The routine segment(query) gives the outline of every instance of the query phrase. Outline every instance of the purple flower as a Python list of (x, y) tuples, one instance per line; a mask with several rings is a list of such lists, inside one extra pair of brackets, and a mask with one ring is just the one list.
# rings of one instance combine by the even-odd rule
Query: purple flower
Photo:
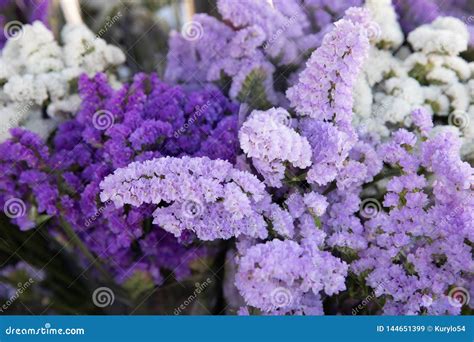
[(128, 204), (138, 207), (145, 203), (158, 205), (153, 214), (155, 224), (162, 226), (165, 230), (179, 237), (186, 231), (194, 232), (201, 240), (227, 239), (242, 234), (254, 237), (264, 238), (268, 235), (262, 215), (253, 208), (267, 196), (262, 183), (258, 181), (256, 177), (248, 173), (233, 169), (230, 163), (219, 160), (213, 161), (206, 157), (198, 158), (191, 158), (187, 157), (177, 158), (165, 157), (139, 163), (135, 162), (122, 169), (115, 170), (113, 174), (105, 178), (101, 184), (101, 200), (105, 202), (111, 199), (118, 208)]

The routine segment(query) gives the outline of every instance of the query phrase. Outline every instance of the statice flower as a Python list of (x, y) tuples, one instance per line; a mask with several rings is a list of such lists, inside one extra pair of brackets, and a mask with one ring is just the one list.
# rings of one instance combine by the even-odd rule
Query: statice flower
[[(21, 230), (27, 230), (33, 228), (39, 218), (36, 213), (54, 215), (58, 213), (56, 203), (59, 195), (53, 175), (47, 170), (51, 162), (50, 152), (45, 144), (38, 136), (31, 132), (17, 128), (11, 130), (12, 137), (0, 145), (0, 204), (4, 211)], [(25, 200), (31, 196), (36, 197), (38, 201), (30, 202)]]
[(150, 218), (154, 209), (152, 205), (144, 205), (131, 209), (115, 209), (111, 202), (101, 204), (99, 200), (99, 183), (116, 168), (123, 167), (134, 161), (142, 161), (164, 156), (202, 155), (234, 161), (237, 148), (237, 106), (224, 97), (213, 85), (200, 90), (188, 90), (161, 82), (156, 75), (137, 74), (133, 83), (116, 90), (109, 84), (106, 75), (100, 73), (91, 79), (84, 75), (79, 78), (79, 92), (82, 98), (81, 108), (73, 120), (68, 120), (59, 126), (50, 147), (33, 133), (19, 129), (12, 130), (12, 138), (0, 145), (2, 175), (0, 205), (4, 205), (11, 199), (20, 199), (24, 205), (23, 214), (11, 219), (23, 229), (31, 229), (43, 219), (43, 215), (52, 216), (51, 226), (62, 225), (61, 218), (74, 229), (90, 250), (104, 260), (114, 260), (109, 266), (116, 279), (123, 283), (137, 272), (144, 272), (150, 276), (155, 284), (161, 284), (163, 280), (162, 269), (173, 271), (178, 279), (190, 274), (189, 262), (205, 254), (205, 248), (190, 244), (192, 237), (183, 233), (178, 239), (158, 226), (153, 225)]
[[(299, 123), (302, 135), (308, 139), (313, 151), (313, 164), (308, 173), (307, 180), (318, 185), (325, 185), (334, 180), (343, 166), (343, 162), (348, 158), (351, 148), (355, 145), (357, 138), (351, 124), (353, 101), (352, 96), (352, 89), (357, 78), (358, 73), (368, 53), (370, 33), (375, 24), (370, 20), (369, 13), (362, 9), (350, 8), (343, 19), (335, 23), (334, 29), (325, 36), (322, 44), (312, 55), (308, 61), (305, 70), (300, 74), (298, 83), (287, 91), (287, 96), (297, 113), (304, 118)], [(364, 172), (361, 164), (358, 172)]]
[[(384, 314), (459, 314), (462, 305), (457, 305), (449, 292), (452, 287), (465, 285), (474, 268), (471, 251), (473, 237), (474, 211), (474, 202), (471, 191), (473, 170), (467, 163), (461, 161), (459, 153), (460, 141), (454, 134), (448, 132), (437, 134), (430, 138), (422, 137), (421, 141), (415, 134), (402, 129), (394, 133), (392, 140), (382, 145), (380, 149), (381, 158), (394, 168), (399, 168), (402, 175), (392, 177), (386, 185), (386, 191), (383, 202), (384, 211), (381, 207), (364, 223), (365, 235), (369, 245), (367, 249), (359, 253), (360, 258), (351, 265), (356, 273), (369, 272), (366, 280), (370, 287), (377, 289), (376, 296), (385, 298)], [(419, 122), (419, 112), (415, 112), (414, 122)], [(423, 125), (417, 129), (423, 133)]]
[(474, 7), (472, 3), (468, 0), (450, 0), (446, 1), (418, 0), (411, 1), (405, 0), (394, 0), (395, 7), (400, 18), (400, 22), (405, 32), (409, 33), (417, 27), (431, 22), (438, 17), (447, 15), (456, 17), (459, 19), (464, 19), (467, 21), (470, 34), (470, 45), (474, 45), (474, 26), (469, 19)]
[(264, 178), (266, 183), (271, 186), (278, 187), (282, 185), (281, 181), (284, 177), (285, 167), (285, 163), (289, 163), (296, 168), (305, 169), (311, 165), (311, 149), (307, 140), (290, 127), (291, 123), (291, 118), (289, 113), (282, 108), (273, 108), (267, 111), (253, 111), (244, 123), (239, 132), (239, 139), (241, 148), (246, 155), (252, 159), (254, 166)]
[(434, 20), (432, 23), (420, 26), (408, 34), (408, 41), (416, 51), (420, 51), (426, 54), (437, 52), (454, 56), (467, 49), (467, 43), (469, 38), (469, 34), (465, 25), (458, 19), (450, 17), (442, 17)]
[[(235, 276), (235, 285), (248, 306), (253, 309), (257, 309), (264, 314), (295, 314), (316, 315), (323, 314), (322, 301), (326, 298), (345, 290), (345, 278), (347, 274), (348, 265), (324, 249), (326, 234), (321, 228), (318, 216), (323, 215), (328, 204), (322, 195), (315, 193), (309, 193), (303, 194), (293, 193), (286, 202), (289, 211), (284, 210), (287, 216), (280, 226), (272, 230), (274, 239), (266, 242), (251, 241), (241, 238), (238, 243), (238, 253), (236, 257), (237, 267), (237, 272)], [(285, 233), (281, 228), (284, 223), (288, 228)], [(290, 230), (295, 233), (286, 234)]]
[(312, 252), (304, 248), (297, 243), (289, 240), (283, 241), (276, 239), (269, 242), (250, 247), (238, 261), (239, 267), (236, 278), (236, 285), (248, 305), (255, 307), (267, 314), (283, 314), (287, 313), (313, 315), (323, 313), (320, 298), (320, 292), (324, 291), (329, 295), (344, 289), (344, 280), (347, 266), (336, 259), (327, 252)]
[(138, 207), (144, 203), (150, 203), (156, 205), (164, 204), (167, 206), (158, 206), (153, 215), (155, 224), (159, 224), (164, 229), (178, 237), (186, 231), (194, 232), (199, 239), (204, 240), (227, 239), (242, 234), (254, 237), (265, 238), (267, 234), (263, 217), (254, 208), (266, 195), (263, 184), (253, 175), (233, 169), (230, 163), (220, 160), (212, 161), (206, 157), (198, 158), (184, 157), (180, 158), (165, 157), (143, 162), (132, 163), (125, 168), (115, 170), (113, 174), (105, 178), (101, 183), (101, 199), (104, 203), (109, 200), (113, 201), (118, 208), (128, 204)]
[[(407, 41), (415, 51), (411, 52), (405, 46), (399, 49), (399, 41), (393, 40), (389, 42), (378, 43), (373, 47), (355, 86), (354, 124), (359, 132), (376, 140), (385, 140), (398, 127), (403, 126), (409, 128), (412, 124), (411, 112), (415, 108), (423, 107), (433, 119), (436, 130), (455, 130), (463, 139), (462, 154), (464, 158), (471, 159), (474, 147), (472, 141), (474, 130), (470, 123), (474, 118), (474, 107), (471, 102), (473, 85), (471, 64), (460, 57), (459, 53), (467, 49), (469, 35), (464, 22), (452, 17), (439, 17), (432, 22), (418, 27), (408, 34)], [(382, 24), (393, 15), (394, 9), (389, 6), (379, 6), (381, 15), (374, 17), (381, 25), (380, 37), (386, 36), (387, 27)], [(390, 25), (390, 31), (396, 29), (401, 32), (395, 25)]]
[[(24, 126), (46, 138), (61, 118), (72, 116), (80, 106), (80, 99), (77, 93), (77, 79), (83, 72), (92, 75), (98, 72), (107, 70), (110, 75), (110, 79), (115, 82), (115, 77), (112, 69), (125, 61), (125, 57), (122, 51), (113, 45), (109, 45), (102, 39), (97, 37), (86, 27), (82, 25), (66, 25), (62, 31), (62, 47), (55, 39), (52, 32), (38, 21), (31, 24), (24, 25), (15, 39), (10, 39), (1, 52), (0, 59), (0, 80), (2, 85), (0, 91), (0, 118), (5, 124), (1, 126), (0, 141), (5, 140), (8, 136), (8, 129), (13, 127)], [(44, 113), (51, 118), (45, 120)]]
[(287, 97), (299, 115), (306, 116), (323, 121), (335, 120), (335, 122), (348, 121), (351, 112), (352, 102), (351, 90), (358, 72), (367, 56), (369, 47), (369, 38), (367, 29), (370, 22), (369, 13), (360, 9), (353, 8), (346, 12), (346, 17), (335, 23), (334, 29), (325, 36), (322, 45), (311, 56), (306, 65), (306, 69), (300, 74), (298, 83), (287, 91)]
[(264, 185), (253, 174), (235, 169), (230, 163), (220, 160), (211, 160), (205, 157), (197, 158), (183, 157), (179, 158), (164, 157), (142, 162), (135, 162), (116, 170), (101, 182), (101, 200), (106, 203), (111, 200), (116, 206), (152, 204), (155, 208), (153, 214), (154, 222), (177, 237), (189, 231), (203, 241), (223, 239), (238, 238), (237, 270), (235, 274), (235, 283), (246, 304), (267, 314), (322, 314), (322, 297), (333, 295), (345, 289), (344, 281), (347, 271), (347, 264), (323, 249), (325, 234), (317, 224), (318, 215), (323, 215), (328, 205), (323, 195), (309, 192), (302, 197), (300, 213), (296, 219), (290, 212), (271, 202)]
[(205, 14), (198, 14), (189, 22), (183, 26), (181, 33), (173, 32), (170, 38), (170, 49), (167, 60), (166, 79), (175, 82), (193, 82), (201, 84), (209, 81), (219, 83), (224, 89), (228, 88), (230, 97), (249, 104), (258, 109), (267, 109), (282, 102), (280, 89), (285, 89), (287, 80), (279, 75), (283, 72), (289, 75), (304, 59), (305, 54), (310, 52), (319, 45), (326, 28), (331, 24), (331, 18), (338, 18), (350, 5), (361, 3), (356, 0), (338, 1), (339, 5), (326, 1), (318, 1), (278, 0), (270, 2), (262, 0), (246, 0), (240, 1), (218, 0), (217, 9), (223, 21)]

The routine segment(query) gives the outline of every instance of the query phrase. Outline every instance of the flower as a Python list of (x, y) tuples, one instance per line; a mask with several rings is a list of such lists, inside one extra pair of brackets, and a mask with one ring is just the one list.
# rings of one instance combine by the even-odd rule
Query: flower
[[(97, 37), (85, 26), (81, 25), (75, 26), (67, 25), (62, 31), (63, 46), (59, 45), (52, 33), (43, 23), (37, 21), (32, 24), (23, 25), (17, 39), (9, 40), (1, 52), (0, 59), (0, 77), (3, 81), (3, 95), (0, 100), (0, 116), (7, 125), (1, 127), (0, 136), (0, 142), (8, 138), (8, 129), (13, 127), (24, 126), (46, 138), (57, 125), (60, 118), (75, 113), (80, 106), (80, 99), (74, 86), (82, 73), (86, 73), (92, 76), (97, 72), (104, 71), (113, 66), (119, 66), (126, 60), (122, 51), (113, 45), (109, 45), (103, 40)], [(43, 120), (43, 106), (51, 118)], [(116, 83), (115, 77), (111, 74), (110, 79)]]
[(311, 149), (307, 140), (290, 127), (291, 121), (290, 114), (285, 110), (281, 108), (273, 108), (266, 111), (253, 111), (242, 126), (239, 132), (239, 137), (240, 145), (245, 154), (254, 161), (254, 165), (259, 172), (263, 175), (265, 182), (272, 186), (279, 187), (284, 176), (285, 163), (287, 162), (297, 168), (305, 169), (311, 165)]
[[(206, 157), (196, 158), (185, 157), (179, 158), (165, 157), (142, 162), (135, 162), (130, 164), (125, 168), (115, 170), (113, 174), (106, 177), (101, 183), (101, 199), (104, 203), (109, 200), (113, 201), (117, 207), (123, 207), (126, 203), (138, 207), (146, 203), (158, 205), (166, 203), (164, 207), (158, 206), (153, 213), (154, 223), (178, 237), (186, 231), (194, 232), (199, 239), (204, 240), (226, 239), (243, 234), (253, 237), (265, 238), (267, 233), (262, 215), (253, 208), (266, 196), (263, 184), (253, 175), (246, 172), (233, 169), (230, 163), (220, 160), (213, 161)], [(190, 209), (190, 205), (195, 207)]]

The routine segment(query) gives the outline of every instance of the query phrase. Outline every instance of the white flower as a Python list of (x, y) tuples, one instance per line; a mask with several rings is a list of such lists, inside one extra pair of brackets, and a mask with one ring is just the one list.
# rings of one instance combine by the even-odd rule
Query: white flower
[[(368, 82), (364, 73), (360, 73), (358, 77), (357, 81), (353, 89), (354, 107), (354, 111), (360, 116), (365, 118), (371, 116), (373, 99), (372, 89)], [(356, 115), (355, 119), (358, 117)]]
[(24, 75), (15, 75), (10, 78), (3, 88), (5, 92), (13, 102), (20, 103), (25, 103), (31, 101), (39, 105), (46, 101), (48, 97), (46, 86), (37, 76), (30, 74)]
[(453, 110), (466, 111), (469, 105), (470, 101), (468, 87), (463, 84), (459, 83), (454, 83), (446, 89), (445, 93), (451, 100), (450, 104)]
[(403, 43), (404, 37), (400, 26), (397, 20), (397, 16), (394, 8), (392, 5), (391, 0), (366, 0), (365, 6), (370, 10), (373, 20), (380, 26), (380, 32), (378, 32), (378, 36), (375, 41), (376, 45), (385, 49), (396, 49)]
[(125, 61), (125, 57), (122, 51), (116, 47), (108, 44), (102, 39), (96, 38), (92, 32), (86, 27), (82, 25), (66, 25), (62, 32), (62, 38), (65, 43), (63, 50), (66, 66), (79, 69), (91, 75), (104, 70), (110, 65), (116, 65), (121, 64)]
[(414, 49), (426, 53), (434, 53), (445, 54), (454, 56), (467, 49), (469, 36), (466, 26), (462, 21), (453, 17), (439, 17), (430, 24), (426, 24), (419, 27), (413, 31), (408, 35), (408, 40)]
[[(5, 83), (0, 92), (0, 121), (15, 122), (10, 128), (25, 125), (38, 128), (39, 133), (46, 134), (56, 124), (58, 120), (49, 120), (42, 122), (41, 114), (43, 107), (47, 104), (46, 111), (52, 118), (58, 114), (74, 114), (79, 107), (80, 101), (74, 87), (70, 87), (81, 73), (86, 73), (92, 76), (96, 73), (105, 71), (111, 66), (117, 66), (124, 62), (125, 58), (123, 53), (116, 47), (108, 44), (103, 40), (97, 37), (85, 26), (66, 26), (61, 34), (65, 45), (61, 47), (52, 34), (40, 21), (22, 26), (23, 33), (19, 39), (9, 40), (1, 52), (0, 59), (0, 78)], [(24, 112), (14, 114), (14, 108), (29, 108)], [(0, 142), (7, 138), (8, 134), (1, 131), (0, 136)], [(115, 77), (111, 75), (110, 80), (116, 83)], [(28, 115), (32, 116), (30, 121)]]
[[(470, 106), (474, 105), (474, 63), (468, 63), (457, 54), (466, 48), (468, 38), (466, 25), (456, 18), (439, 18), (430, 24), (420, 26), (409, 35), (408, 40), (416, 51), (412, 52), (407, 48), (401, 48), (394, 54), (387, 50), (380, 50), (387, 47), (380, 44), (373, 48), (355, 87), (354, 115), (353, 122), (360, 134), (369, 134), (375, 138), (387, 138), (390, 132), (402, 125), (409, 127), (412, 123), (411, 114), (414, 109), (422, 107), (435, 117), (447, 117), (455, 111), (463, 113), (463, 118), (469, 123), (468, 127), (454, 128), (464, 138), (461, 150), (463, 157), (473, 153), (472, 124), (474, 111)], [(382, 8), (387, 5), (385, 0), (379, 3), (373, 0), (368, 5)], [(444, 125), (436, 121), (435, 125)], [(378, 24), (383, 28), (384, 22)]]

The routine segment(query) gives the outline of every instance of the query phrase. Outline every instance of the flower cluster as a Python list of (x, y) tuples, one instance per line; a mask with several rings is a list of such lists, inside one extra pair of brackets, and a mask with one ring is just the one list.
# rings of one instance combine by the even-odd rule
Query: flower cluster
[(239, 1), (219, 0), (216, 5), (222, 21), (205, 14), (196, 14), (192, 21), (184, 25), (181, 33), (171, 33), (166, 76), (168, 80), (176, 82), (194, 82), (198, 83), (211, 82), (220, 83), (224, 89), (228, 88), (230, 97), (260, 108), (268, 108), (285, 100), (281, 91), (277, 85), (282, 83), (284, 88), (286, 80), (280, 76), (280, 71), (289, 75), (294, 68), (304, 61), (304, 57), (320, 44), (322, 35), (334, 19), (338, 19), (349, 6), (361, 4), (359, 0), (330, 1), (298, 0), (276, 0), (271, 2), (246, 0)]
[[(102, 39), (98, 38), (84, 25), (66, 25), (62, 31), (62, 46), (56, 41), (51, 31), (42, 22), (36, 22), (22, 26), (15, 39), (9, 39), (5, 46), (1, 51), (0, 60), (0, 82), (2, 86), (0, 93), (0, 116), (2, 123), (0, 130), (0, 142), (8, 138), (8, 130), (13, 127), (24, 126), (46, 138), (57, 124), (59, 119), (73, 115), (79, 107), (80, 99), (77, 93), (77, 81), (82, 72), (92, 76), (98, 72), (108, 72), (112, 81), (117, 82), (112, 69), (123, 63), (125, 59), (123, 52), (117, 47), (108, 44)], [(53, 119), (44, 120), (45, 113)]]
[(400, 18), (400, 22), (405, 33), (408, 33), (417, 27), (430, 22), (441, 16), (453, 16), (458, 18), (462, 18), (466, 21), (467, 27), (470, 33), (470, 45), (474, 45), (474, 24), (472, 20), (472, 14), (474, 9), (474, 5), (468, 0), (449, 0), (440, 2), (436, 1), (418, 0), (394, 0), (395, 7)]
[[(441, 129), (448, 129), (456, 132), (463, 138), (462, 155), (470, 158), (474, 151), (474, 129), (472, 123), (474, 119), (473, 92), (473, 65), (458, 55), (468, 48), (469, 34), (465, 25), (461, 20), (451, 17), (440, 17), (431, 22), (418, 27), (407, 34), (407, 40), (414, 51), (410, 52), (406, 47), (399, 48), (402, 42), (398, 37), (402, 34), (400, 26), (396, 23), (389, 26), (397, 32), (396, 37), (377, 45), (371, 49), (370, 56), (364, 67), (364, 72), (360, 75), (356, 85), (355, 124), (362, 133), (377, 139), (385, 139), (399, 126), (409, 127), (412, 123), (410, 113), (414, 108), (423, 107), (431, 114), (437, 127), (435, 132)], [(394, 8), (389, 6), (379, 6), (379, 23), (387, 22), (387, 18), (394, 17)]]
[[(385, 314), (459, 314), (461, 305), (451, 305), (448, 294), (450, 287), (457, 284), (472, 287), (470, 275), (474, 269), (470, 243), (473, 239), (474, 207), (474, 198), (471, 191), (473, 170), (468, 163), (461, 161), (459, 153), (460, 141), (450, 132), (438, 134), (434, 137), (427, 139), (401, 128), (394, 133), (391, 140), (381, 146), (379, 152), (385, 163), (400, 171), (400, 175), (390, 178), (386, 185), (386, 192), (383, 198), (383, 206), (387, 208), (365, 222), (365, 234), (369, 247), (358, 254), (360, 258), (352, 265), (355, 272), (360, 274), (367, 271), (367, 283), (374, 288), (378, 288), (377, 297), (385, 296), (386, 302), (384, 308)], [(417, 125), (420, 117), (424, 116), (424, 122), (429, 121), (429, 113), (416, 111), (414, 119)]]
[[(468, 49), (470, 37), (465, 23), (453, 17), (436, 16), (412, 27), (404, 14), (422, 9), (422, 3), (384, 0), (348, 1), (303, 0), (217, 0), (217, 17), (199, 13), (170, 36), (165, 83), (155, 74), (136, 73), (131, 82), (121, 85), (103, 71), (122, 62), (117, 50), (100, 39), (93, 40), (84, 27), (67, 27), (63, 30), (65, 45), (60, 47), (41, 23), (24, 26), (22, 41), (7, 43), (0, 59), (0, 79), (5, 80), (0, 96), (6, 107), (27, 99), (53, 116), (58, 110), (68, 115), (46, 139), (20, 127), (10, 130), (10, 138), (0, 145), (0, 205), (11, 221), (28, 234), (40, 224), (60, 243), (71, 238), (81, 252), (78, 265), (86, 267), (87, 257), (100, 260), (98, 269), (125, 287), (145, 279), (144, 288), (168, 284), (170, 275), (180, 280), (197, 273), (196, 261), (211, 257), (224, 275), (223, 291), (229, 313), (269, 315), (345, 314), (358, 304), (356, 313), (410, 315), (454, 315), (470, 312), (469, 294), (474, 292), (474, 222), (473, 169), (468, 162), (473, 156), (474, 66), (463, 53)], [(459, 288), (467, 300), (459, 300)]]
[(154, 223), (161, 225), (165, 230), (179, 237), (186, 231), (194, 232), (199, 239), (204, 240), (227, 239), (231, 237), (237, 237), (242, 234), (257, 238), (265, 238), (267, 234), (263, 217), (254, 208), (265, 198), (264, 187), (254, 175), (233, 169), (230, 163), (220, 160), (212, 161), (206, 157), (198, 158), (191, 158), (187, 157), (177, 158), (166, 157), (143, 162), (132, 163), (126, 168), (116, 170), (113, 175), (107, 176), (101, 184), (101, 201), (112, 200), (118, 208), (128, 204), (139, 206), (144, 203), (161, 204), (168, 204), (164, 207), (159, 207), (153, 212)]
[(1, 154), (0, 161), (2, 175), (0, 204), (4, 206), (11, 197), (21, 199), (24, 206), (23, 214), (12, 219), (23, 229), (31, 229), (43, 219), (43, 215), (52, 216), (58, 225), (69, 224), (81, 237), (90, 250), (105, 260), (115, 260), (111, 267), (119, 280), (125, 280), (137, 270), (147, 271), (157, 284), (163, 282), (160, 267), (175, 271), (178, 278), (188, 274), (189, 261), (204, 253), (204, 248), (186, 247), (190, 237), (178, 235), (182, 243), (170, 234), (155, 225), (151, 231), (152, 222), (148, 218), (153, 211), (150, 205), (143, 205), (133, 210), (115, 210), (110, 202), (101, 204), (98, 197), (100, 181), (115, 169), (136, 160), (141, 161), (163, 156), (202, 155), (234, 161), (237, 148), (237, 106), (229, 101), (213, 86), (197, 91), (186, 91), (180, 87), (165, 84), (154, 75), (138, 74), (132, 84), (115, 90), (109, 85), (105, 74), (98, 74), (93, 78), (82, 75), (79, 81), (79, 92), (82, 99), (81, 107), (74, 119), (65, 122), (59, 126), (52, 140), (53, 144), (50, 148), (35, 134), (18, 128), (11, 131), (12, 138), (0, 145)]
[(254, 111), (242, 126), (239, 132), (239, 139), (241, 148), (248, 158), (252, 158), (253, 165), (264, 178), (267, 185), (278, 187), (282, 185), (281, 181), (285, 175), (285, 161), (297, 168), (304, 169), (311, 165), (311, 148), (306, 138), (302, 137), (290, 127), (291, 121), (290, 114), (282, 108), (273, 108), (267, 111)]

